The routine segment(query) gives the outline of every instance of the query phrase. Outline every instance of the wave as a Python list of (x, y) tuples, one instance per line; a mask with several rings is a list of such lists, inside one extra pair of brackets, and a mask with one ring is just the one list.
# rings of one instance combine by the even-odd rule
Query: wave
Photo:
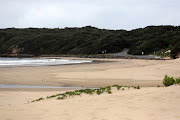
[(93, 62), (90, 60), (74, 60), (58, 59), (46, 59), (30, 58), (0, 58), (0, 67), (4, 67), (19, 66), (39, 66), (54, 65), (58, 65), (69, 64), (84, 63)]

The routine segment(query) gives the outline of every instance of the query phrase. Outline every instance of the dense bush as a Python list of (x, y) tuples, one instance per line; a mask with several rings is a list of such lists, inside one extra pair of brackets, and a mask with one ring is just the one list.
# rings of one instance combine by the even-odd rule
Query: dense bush
[(103, 50), (106, 50), (107, 53), (113, 53), (122, 51), (125, 48), (129, 48), (129, 53), (137, 55), (142, 53), (146, 54), (150, 54), (156, 51), (156, 52), (160, 50), (170, 48), (172, 52), (170, 56), (175, 57), (180, 50), (180, 27), (170, 26), (149, 26), (142, 29), (137, 29), (129, 31), (123, 30), (112, 30), (100, 29), (89, 26), (79, 28), (71, 28), (59, 29), (57, 28), (53, 29), (37, 28), (15, 29), (17, 28), (0, 29), (0, 54), (7, 54), (11, 53), (24, 54), (32, 54), (36, 55), (47, 54), (45, 55), (54, 54), (71, 54), (75, 55), (80, 54), (97, 54), (102, 53)]
[(171, 50), (171, 57), (174, 58), (176, 57), (176, 55), (180, 54), (180, 37), (174, 41), (173, 42)]

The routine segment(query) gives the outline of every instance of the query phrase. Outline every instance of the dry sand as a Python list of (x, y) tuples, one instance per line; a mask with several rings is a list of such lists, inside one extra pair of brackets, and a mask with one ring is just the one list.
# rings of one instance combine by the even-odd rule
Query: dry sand
[(149, 87), (144, 87), (139, 90), (132, 89), (123, 91), (114, 90), (113, 94), (91, 95), (86, 95), (78, 96), (64, 100), (59, 100), (53, 99), (27, 104), (27, 102), (40, 97), (44, 97), (58, 93), (60, 91), (30, 91), (26, 89), (19, 91), (17, 90), (1, 89), (0, 94), (0, 120), (35, 120), (33, 119), (42, 120), (82, 120), (138, 120), (162, 120), (166, 119), (171, 120), (180, 120), (180, 86), (178, 85), (165, 88), (166, 87), (151, 87), (153, 86), (162, 85), (162, 81), (165, 74), (175, 77), (180, 77), (180, 59), (163, 61), (147, 60), (126, 60), (118, 59), (109, 61), (117, 61), (98, 64), (66, 65), (62, 66), (26, 67), (10, 68), (0, 68), (0, 84), (14, 84), (37, 85), (70, 86), (76, 86), (101, 87), (114, 84), (125, 85), (134, 85), (147, 86)]
[(179, 92), (180, 90), (180, 86), (173, 86), (165, 88), (161, 87), (162, 88), (154, 87), (148, 87), (139, 89), (129, 89), (131, 90), (125, 89), (124, 91), (120, 90), (121, 91), (114, 90), (112, 94), (105, 93), (101, 95), (88, 95), (76, 96), (72, 98), (68, 98), (64, 100), (57, 100), (54, 98), (32, 103), (27, 104), (27, 101), (41, 97), (45, 97), (48, 95), (52, 95), (60, 92), (21, 92), (13, 91), (15, 92), (6, 91), (0, 92), (0, 112), (1, 120), (180, 120), (180, 113), (179, 115), (180, 108), (180, 96)]

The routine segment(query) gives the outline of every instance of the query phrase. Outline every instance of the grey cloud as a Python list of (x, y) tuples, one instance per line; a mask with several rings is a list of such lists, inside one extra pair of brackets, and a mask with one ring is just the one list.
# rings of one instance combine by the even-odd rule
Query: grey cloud
[(90, 25), (100, 28), (113, 29), (124, 29), (128, 30), (146, 26), (151, 25), (179, 25), (180, 17), (179, 10), (180, 12), (180, 6), (179, 8), (180, 0), (0, 0), (0, 28), (15, 27), (21, 28), (30, 27), (43, 27), (54, 28), (61, 27), (59, 28), (70, 27), (80, 27)]

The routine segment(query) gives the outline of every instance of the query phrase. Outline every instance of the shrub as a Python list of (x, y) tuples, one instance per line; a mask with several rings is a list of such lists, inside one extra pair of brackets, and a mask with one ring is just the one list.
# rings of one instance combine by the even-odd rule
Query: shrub
[(168, 77), (166, 74), (163, 81), (164, 86), (166, 86), (166, 87), (174, 84), (175, 82), (174, 78), (172, 77)]
[(107, 86), (106, 88), (107, 90), (111, 90), (111, 86)]
[(56, 99), (60, 99), (63, 100), (65, 98), (63, 97), (59, 97)]
[(90, 89), (85, 89), (84, 93), (89, 94), (93, 94), (94, 92), (94, 90)]
[(121, 89), (119, 88), (123, 87), (118, 85), (114, 85), (111, 87), (116, 87), (118, 91), (119, 90)]
[(103, 93), (106, 89), (107, 88), (100, 88), (100, 89)]
[(137, 89), (140, 89), (140, 86), (138, 84)]
[(62, 97), (67, 97), (66, 93), (64, 93), (60, 95), (64, 96)]
[(108, 94), (112, 94), (112, 93), (109, 89), (107, 92)]
[(179, 84), (180, 82), (180, 77), (175, 79), (175, 84)]
[(97, 89), (96, 93), (99, 95), (103, 92), (99, 89)]

